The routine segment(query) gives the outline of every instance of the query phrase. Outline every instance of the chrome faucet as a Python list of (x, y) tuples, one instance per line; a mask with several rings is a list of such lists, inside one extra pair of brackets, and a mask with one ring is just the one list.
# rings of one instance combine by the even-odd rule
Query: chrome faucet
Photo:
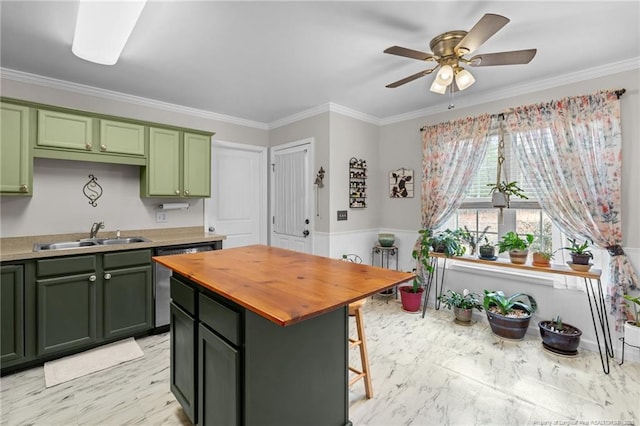
[(104, 228), (104, 222), (100, 221), (102, 222), (97, 222), (93, 223), (90, 232), (90, 237), (91, 239), (96, 238), (97, 234), (99, 231), (99, 230)]

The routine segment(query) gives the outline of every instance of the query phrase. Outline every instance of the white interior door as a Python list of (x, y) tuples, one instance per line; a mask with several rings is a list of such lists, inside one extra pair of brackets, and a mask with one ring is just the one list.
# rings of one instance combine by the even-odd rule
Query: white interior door
[(223, 243), (223, 248), (229, 248), (255, 244), (267, 244), (267, 227), (268, 223), (267, 204), (267, 149), (263, 147), (218, 141), (213, 140), (211, 153), (212, 159), (211, 187), (212, 191), (211, 198), (205, 200), (205, 229), (214, 229), (216, 233), (226, 235), (227, 239)]
[(278, 146), (271, 149), (272, 177), (271, 181), (272, 207), (272, 222), (271, 245), (307, 253), (313, 253), (312, 237), (313, 223), (313, 209), (311, 192), (312, 138), (288, 144)]

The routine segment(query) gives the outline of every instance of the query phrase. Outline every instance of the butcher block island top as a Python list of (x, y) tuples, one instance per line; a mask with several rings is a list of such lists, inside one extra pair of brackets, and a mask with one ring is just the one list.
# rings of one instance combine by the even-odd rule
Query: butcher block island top
[(317, 316), (412, 279), (414, 274), (354, 263), (262, 245), (254, 245), (244, 247), (182, 255), (154, 257), (155, 261), (202, 286), (281, 326), (287, 326)]

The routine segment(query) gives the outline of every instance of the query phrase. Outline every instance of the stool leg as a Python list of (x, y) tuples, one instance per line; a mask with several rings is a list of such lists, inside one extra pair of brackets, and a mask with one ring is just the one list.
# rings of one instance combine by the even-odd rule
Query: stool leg
[(362, 365), (362, 370), (364, 374), (365, 389), (366, 397), (370, 400), (373, 396), (372, 383), (371, 379), (367, 348), (366, 344), (366, 340), (364, 330), (364, 320), (363, 316), (362, 309), (357, 309), (355, 315), (358, 338), (361, 342), (359, 346)]

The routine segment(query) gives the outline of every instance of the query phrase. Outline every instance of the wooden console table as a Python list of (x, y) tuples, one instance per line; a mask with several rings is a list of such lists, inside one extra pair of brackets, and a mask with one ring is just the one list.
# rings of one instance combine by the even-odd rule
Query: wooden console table
[[(425, 314), (427, 302), (433, 281), (435, 282), (436, 309), (439, 309), (438, 295), (443, 293), (444, 279), (447, 259), (484, 265), (521, 270), (564, 275), (583, 278), (585, 283), (586, 291), (602, 366), (604, 373), (610, 374), (609, 358), (614, 358), (613, 347), (606, 308), (606, 304), (601, 284), (601, 270), (593, 268), (587, 272), (574, 271), (568, 266), (553, 264), (549, 267), (534, 266), (529, 264), (515, 264), (505, 259), (488, 260), (467, 256), (459, 256), (448, 257), (441, 253), (432, 253), (429, 260), (433, 270), (429, 275), (426, 281), (425, 297), (423, 307), (423, 319)], [(438, 262), (439, 258), (444, 259), (440, 278), (438, 271)], [(594, 288), (594, 281), (597, 288)]]

